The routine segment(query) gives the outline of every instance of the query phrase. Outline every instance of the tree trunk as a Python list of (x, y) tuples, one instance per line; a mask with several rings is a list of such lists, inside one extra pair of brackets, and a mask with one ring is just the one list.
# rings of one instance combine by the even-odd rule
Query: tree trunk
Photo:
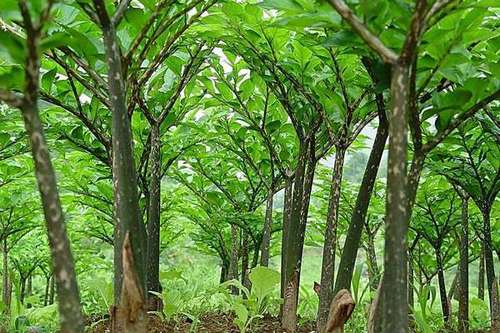
[[(27, 89), (34, 95), (28, 98), (22, 110), (23, 117), (30, 144), (35, 167), (35, 173), (40, 194), (45, 218), (52, 261), (57, 288), (61, 333), (84, 332), (84, 324), (81, 312), (80, 299), (73, 259), (70, 247), (70, 241), (67, 235), (62, 207), (59, 196), (55, 174), (50, 157), (38, 111), (37, 98), (38, 92), (37, 88), (38, 80), (38, 74), (35, 82), (31, 84), (32, 88)], [(32, 56), (38, 67), (37, 49), (29, 49), (29, 53), (35, 52)], [(38, 69), (28, 65), (26, 71), (32, 73)]]
[[(159, 129), (159, 125), (153, 124), (151, 128), (151, 150), (150, 157), (151, 173), (148, 218), (147, 253), (148, 257), (147, 268), (147, 290), (152, 292), (161, 293), (162, 289), (159, 278), (160, 270), (160, 217), (161, 195), (161, 146)], [(148, 311), (159, 311), (162, 307), (162, 300), (158, 297), (150, 294), (148, 298)]]
[(414, 308), (414, 270), (412, 256), (410, 253), (408, 256), (408, 302), (410, 310)]
[(317, 332), (323, 332), (328, 319), (329, 311), (333, 296), (333, 289), (335, 265), (335, 254), (337, 239), (338, 216), (343, 168), (346, 150), (345, 147), (336, 146), (335, 160), (331, 186), (329, 203), (324, 242), (322, 266), (319, 299), (319, 303), (317, 321)]
[(84, 328), (79, 294), (70, 243), (66, 231), (63, 212), (58, 191), (55, 173), (52, 165), (41, 122), (37, 102), (38, 95), (39, 67), (38, 48), (39, 38), (38, 33), (29, 30), (27, 34), (28, 43), (27, 48), (28, 52), (25, 73), (25, 77), (27, 81), (24, 99), (21, 109), (25, 126), (31, 149), (35, 170), (35, 174), (40, 194), (45, 218), (52, 261), (58, 289), (61, 331), (66, 333), (77, 332), (83, 332)]
[(490, 207), (485, 205), (482, 210), (483, 220), (484, 251), (485, 265), (485, 270), (487, 279), (488, 291), (490, 303), (490, 313), (492, 321), (492, 325), (493, 327), (494, 315), (493, 311), (494, 307), (493, 304), (493, 300), (499, 296), (494, 293), (493, 288), (495, 281), (495, 275), (493, 255), (492, 248), (491, 229), (490, 220)]
[(241, 284), (249, 289), (250, 287), (249, 279), (248, 275), (249, 271), (249, 237), (247, 231), (242, 230), (242, 235), (241, 257), (242, 260), (241, 279)]
[(481, 243), (481, 247), (479, 260), (478, 279), (478, 297), (479, 299), (484, 300), (484, 292), (485, 278), (484, 251), (485, 245), (483, 240)]
[(309, 142), (302, 142), (300, 146), (298, 163), (296, 169), (293, 190), (292, 209), (289, 224), (289, 230), (287, 239), (286, 252), (285, 280), (282, 322), (282, 327), (287, 333), (292, 333), (296, 332), (298, 299), (304, 240), (310, 198), (316, 163), (315, 154), (315, 141), (312, 137)]
[(19, 298), (20, 303), (24, 305), (24, 301), (26, 294), (26, 278), (25, 278), (21, 276), (20, 279), (19, 283), (20, 287), (20, 291)]
[(2, 279), (2, 304), (4, 305), (3, 314), (9, 315), (10, 311), (10, 305), (9, 296), (10, 292), (9, 287), (10, 281), (9, 274), (8, 253), (8, 249), (7, 240), (8, 239), (4, 238), (2, 244), (2, 274), (3, 272)]
[(50, 305), (54, 304), (55, 288), (55, 280), (53, 274), (50, 281), (50, 286), (49, 301), (49, 305)]
[(469, 282), (468, 278), (469, 270), (469, 259), (468, 248), (469, 244), (468, 233), (468, 198), (464, 196), (462, 198), (461, 225), (460, 252), (459, 277), (459, 301), (458, 324), (459, 333), (468, 333), (469, 331), (468, 305), (469, 301)]
[(250, 268), (251, 268), (250, 270), (256, 267), (259, 263), (259, 257), (260, 251), (262, 247), (262, 240), (254, 242), (253, 245), (253, 249), (252, 260)]
[(383, 108), (379, 113), (379, 123), (373, 146), (365, 169), (363, 179), (357, 195), (355, 206), (352, 214), (343, 249), (339, 265), (335, 286), (334, 295), (340, 290), (345, 289), (350, 290), (352, 278), (364, 224), (372, 193), (388, 135), (388, 123)]
[(44, 303), (43, 301), (44, 306), (47, 306), (48, 304), (49, 299), (50, 285), (51, 276), (49, 275), (50, 276), (46, 277), (46, 282), (44, 296)]
[(406, 163), (407, 153), (407, 129), (409, 65), (397, 63), (392, 66), (391, 89), (391, 111), (389, 125), (389, 148), (386, 203), (386, 219), (384, 261), (384, 277), (381, 289), (381, 301), (383, 305), (381, 317), (375, 320), (383, 320), (383, 332), (408, 332), (407, 269), (407, 246), (406, 242), (408, 226), (407, 191)]
[[(281, 246), (281, 265), (280, 269), (281, 273), (280, 296), (284, 300), (284, 289), (286, 285), (286, 257), (289, 231), (290, 227), (290, 222), (292, 206), (293, 192), (293, 180), (290, 176), (286, 181), (284, 192), (283, 213), (282, 245)], [(283, 311), (283, 304), (280, 304), (280, 318), (282, 317)]]
[(367, 260), (368, 270), (369, 281), (371, 290), (376, 291), (378, 287), (380, 279), (380, 271), (378, 266), (374, 240), (372, 237), (368, 237), (365, 251)]
[[(133, 256), (133, 268), (137, 274), (143, 297), (145, 297), (146, 281), (145, 259), (147, 254), (146, 243), (146, 231), (141, 219), (138, 197), (137, 180), (132, 143), (132, 136), (129, 117), (126, 105), (126, 89), (122, 71), (120, 50), (117, 40), (115, 28), (108, 15), (103, 0), (93, 0), (103, 33), (108, 69), (108, 81), (109, 99), (111, 104), (112, 122), (113, 179), (114, 199), (115, 237), (114, 245), (115, 249), (115, 276), (114, 280), (115, 303), (120, 307), (121, 301), (123, 278), (123, 256), (125, 236), (130, 233), (131, 252)], [(137, 312), (129, 315), (137, 316), (139, 322), (145, 315), (145, 304), (141, 304), (136, 308)]]
[(446, 288), (444, 274), (444, 269), (441, 255), (440, 251), (436, 247), (436, 260), (438, 268), (438, 281), (440, 294), (440, 298), (442, 310), (443, 318), (444, 318), (445, 326), (448, 326), (450, 322), (450, 312), (447, 294), (446, 292)]
[[(238, 254), (239, 250), (238, 229), (237, 225), (231, 224), (231, 241), (232, 245), (230, 262), (229, 273), (229, 279), (233, 280), (237, 280), (238, 278)], [(233, 286), (231, 289), (233, 295), (237, 295), (239, 292), (237, 288)]]
[[(132, 136), (129, 117), (126, 105), (126, 89), (122, 69), (120, 48), (117, 39), (115, 27), (108, 14), (103, 0), (93, 0), (95, 8), (103, 34), (106, 57), (108, 68), (108, 92), (111, 105), (112, 121), (112, 159), (114, 202), (115, 236), (114, 242), (115, 254), (114, 263), (115, 267), (114, 286), (115, 306), (113, 320), (113, 328), (119, 331), (125, 328), (129, 333), (139, 332), (145, 327), (146, 313), (146, 262), (147, 254), (146, 231), (142, 220), (139, 202), (137, 183), (137, 176), (134, 158)], [(139, 290), (121, 290), (127, 284)], [(129, 281), (123, 278), (125, 273), (135, 280)], [(129, 264), (128, 272), (124, 271), (124, 264)], [(127, 247), (125, 243), (126, 237), (130, 238)], [(125, 252), (130, 258), (122, 257)], [(123, 300), (122, 296), (131, 297)]]
[[(32, 294), (33, 287), (32, 284), (32, 274), (31, 272), (26, 281), (27, 281), (26, 292), (26, 296), (28, 297), (32, 296), (33, 292)], [(27, 303), (26, 307), (31, 309), (32, 305), (31, 303)]]
[(273, 208), (273, 204), (274, 190), (272, 187), (269, 191), (267, 199), (266, 208), (264, 227), (262, 240), (261, 247), (261, 258), (260, 262), (261, 266), (267, 267), (269, 266), (270, 248), (271, 232), (272, 228)]

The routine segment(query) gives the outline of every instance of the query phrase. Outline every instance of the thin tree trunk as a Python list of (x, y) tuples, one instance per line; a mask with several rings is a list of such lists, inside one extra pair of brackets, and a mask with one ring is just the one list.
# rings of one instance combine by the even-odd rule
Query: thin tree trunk
[(242, 230), (242, 239), (241, 256), (242, 262), (241, 277), (241, 281), (242, 285), (248, 288), (250, 288), (249, 277), (248, 279), (249, 267), (249, 237), (247, 231)]
[(50, 275), (47, 277), (46, 278), (45, 290), (44, 295), (44, 299), (43, 303), (45, 307), (46, 305), (47, 307), (49, 299), (50, 283), (51, 276)]
[(2, 244), (2, 271), (3, 275), (2, 276), (2, 303), (4, 306), (3, 313), (8, 315), (10, 311), (9, 294), (9, 284), (10, 280), (9, 275), (8, 252), (7, 238), (4, 238)]
[(357, 195), (355, 206), (353, 211), (342, 252), (337, 275), (334, 294), (343, 289), (350, 289), (356, 260), (361, 238), (363, 227), (370, 201), (371, 196), (387, 139), (388, 135), (388, 124), (383, 105), (383, 97), (378, 95), (377, 99), (380, 104), (381, 110), (379, 110), (379, 123), (373, 146), (365, 169), (363, 179)]
[(24, 301), (26, 294), (26, 278), (22, 277), (21, 277), (19, 282), (20, 288), (20, 292), (19, 299), (20, 303), (24, 305)]
[(254, 242), (253, 247), (253, 249), (252, 260), (250, 268), (252, 269), (256, 267), (259, 263), (259, 257), (260, 251), (262, 247), (262, 240)]
[(80, 299), (73, 259), (65, 226), (64, 216), (58, 192), (56, 177), (52, 164), (41, 121), (37, 102), (39, 89), (38, 85), (40, 68), (38, 51), (39, 33), (35, 32), (32, 25), (31, 19), (27, 18), (29, 10), (24, 7), (24, 19), (27, 31), (27, 59), (25, 71), (26, 86), (23, 102), (21, 109), (34, 163), (35, 174), (40, 194), (45, 218), (53, 269), (57, 287), (60, 325), (61, 332), (68, 333), (79, 333), (84, 331), (84, 325), (81, 310)]
[(272, 187), (269, 191), (267, 199), (266, 208), (264, 227), (262, 240), (261, 247), (261, 258), (260, 262), (261, 266), (268, 267), (269, 263), (270, 251), (270, 245), (272, 225), (273, 211), (273, 204), (274, 190)]
[(380, 279), (380, 271), (378, 266), (376, 253), (375, 248), (374, 240), (372, 237), (368, 237), (365, 251), (366, 253), (368, 269), (369, 281), (371, 290), (376, 291), (378, 287)]
[(408, 302), (410, 309), (414, 309), (414, 272), (413, 261), (410, 253), (408, 256)]
[[(283, 213), (282, 245), (281, 246), (281, 273), (280, 296), (284, 300), (284, 289), (286, 285), (286, 259), (288, 239), (292, 206), (293, 194), (293, 180), (290, 176), (286, 181), (284, 192)], [(280, 308), (280, 318), (282, 317), (283, 311), (283, 307), (281, 303)]]
[[(115, 224), (114, 255), (115, 273), (114, 280), (115, 304), (112, 327), (115, 332), (127, 331), (131, 333), (144, 331), (146, 327), (146, 263), (147, 253), (146, 232), (141, 216), (137, 184), (137, 175), (135, 165), (130, 121), (126, 105), (126, 89), (122, 69), (120, 49), (114, 24), (108, 14), (103, 0), (93, 0), (95, 8), (103, 34), (106, 57), (108, 68), (108, 90), (112, 116), (112, 148), (113, 156), (112, 160), (114, 199), (114, 214)], [(124, 279), (125, 274), (131, 278), (130, 280)], [(122, 289), (124, 285), (128, 285), (127, 289)], [(124, 241), (128, 238), (128, 244)]]
[(54, 304), (55, 294), (55, 280), (53, 275), (51, 276), (50, 285), (49, 301), (49, 305), (50, 305)]
[(406, 159), (407, 155), (407, 132), (408, 92), (410, 71), (408, 65), (397, 63), (392, 66), (391, 91), (392, 103), (389, 125), (389, 149), (386, 206), (386, 219), (384, 261), (384, 276), (381, 293), (383, 307), (381, 317), (375, 320), (383, 320), (383, 332), (396, 332), (401, 333), (408, 332), (407, 268), (407, 246), (406, 242), (408, 226), (408, 210), (406, 205), (407, 195)]
[(436, 253), (436, 258), (438, 269), (438, 282), (440, 294), (440, 298), (443, 316), (446, 327), (449, 325), (450, 317), (450, 312), (447, 294), (446, 292), (446, 288), (444, 274), (444, 269), (441, 254), (437, 248)]
[[(141, 219), (138, 199), (137, 180), (132, 143), (132, 137), (129, 118), (127, 110), (125, 93), (126, 89), (122, 71), (120, 50), (117, 40), (115, 28), (108, 15), (103, 0), (93, 0), (103, 33), (108, 69), (108, 86), (112, 115), (113, 178), (114, 196), (115, 240), (114, 244), (115, 250), (115, 281), (114, 285), (115, 297), (115, 302), (120, 308), (123, 282), (123, 260), (124, 243), (126, 235), (130, 235), (131, 250), (133, 258), (133, 266), (139, 280), (139, 287), (142, 293), (142, 300), (136, 300), (138, 305), (133, 314), (127, 314), (128, 310), (123, 309), (122, 316), (132, 315), (138, 319), (132, 322), (141, 322), (145, 314), (145, 301), (146, 279), (145, 258), (147, 253), (146, 244), (146, 231)], [(127, 318), (118, 318), (118, 321), (127, 320)]]
[[(31, 272), (27, 279), (26, 294), (27, 298), (28, 297), (32, 296), (32, 274)], [(31, 303), (27, 303), (26, 307), (31, 309), (32, 305)]]
[(302, 260), (305, 230), (306, 225), (315, 167), (316, 166), (315, 151), (315, 141), (312, 137), (309, 142), (302, 142), (299, 153), (299, 158), (296, 169), (294, 182), (292, 211), (290, 217), (288, 239), (286, 247), (287, 251), (286, 256), (286, 269), (284, 296), (282, 323), (282, 328), (289, 333), (293, 333), (296, 331), (297, 319), (297, 308)]
[[(238, 228), (235, 224), (231, 224), (231, 243), (232, 243), (230, 263), (229, 272), (229, 279), (236, 280), (238, 279), (238, 259), (239, 245)], [(238, 290), (235, 286), (231, 287), (232, 292), (233, 296), (238, 294)]]
[(485, 263), (484, 254), (484, 247), (485, 249), (484, 241), (482, 241), (481, 244), (480, 255), (479, 259), (478, 280), (478, 298), (484, 301), (485, 272), (485, 268), (484, 261)]
[(483, 208), (482, 212), (483, 216), (483, 226), (484, 244), (485, 270), (487, 279), (489, 299), (490, 301), (490, 313), (492, 321), (492, 327), (495, 315), (494, 317), (493, 308), (494, 310), (493, 301), (499, 296), (493, 291), (493, 287), (495, 282), (495, 271), (492, 248), (491, 230), (490, 219), (490, 207), (488, 206)]
[(461, 221), (460, 253), (459, 276), (459, 300), (458, 323), (458, 329), (459, 333), (469, 333), (469, 327), (468, 306), (469, 300), (469, 280), (468, 276), (469, 272), (469, 257), (468, 248), (469, 244), (468, 229), (468, 197), (462, 194)]
[[(148, 216), (147, 255), (148, 253), (147, 272), (147, 290), (152, 292), (161, 293), (162, 289), (159, 278), (160, 268), (160, 217), (161, 195), (161, 146), (159, 129), (159, 125), (153, 124), (151, 128), (151, 147), (150, 160), (151, 169), (150, 192)], [(148, 311), (159, 311), (162, 307), (162, 303), (160, 298), (153, 295), (149, 295), (148, 300)]]
[(329, 311), (333, 296), (333, 291), (335, 264), (335, 252), (337, 240), (338, 214), (340, 199), (341, 185), (344, 161), (346, 148), (338, 146), (336, 149), (335, 160), (332, 179), (326, 226), (323, 253), (321, 276), (318, 313), (317, 320), (317, 332), (323, 332), (328, 319)]

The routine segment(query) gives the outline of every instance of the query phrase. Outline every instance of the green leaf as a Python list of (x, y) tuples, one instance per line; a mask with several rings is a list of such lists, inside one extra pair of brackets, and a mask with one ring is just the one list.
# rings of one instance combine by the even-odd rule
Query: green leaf
[(25, 45), (23, 40), (17, 36), (7, 31), (0, 29), (0, 41), (1, 39), (0, 48), (0, 54), (5, 53), (10, 56), (10, 58), (13, 63), (24, 64), (25, 54)]
[(53, 85), (57, 72), (57, 68), (55, 66), (54, 68), (44, 74), (43, 75), (41, 81), (41, 85), (44, 90), (49, 93), (50, 93), (52, 85)]

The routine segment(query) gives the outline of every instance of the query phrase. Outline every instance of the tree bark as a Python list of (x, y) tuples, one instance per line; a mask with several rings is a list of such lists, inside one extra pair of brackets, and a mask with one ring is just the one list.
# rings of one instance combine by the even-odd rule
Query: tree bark
[[(293, 180), (290, 176), (286, 181), (284, 192), (283, 213), (283, 227), (282, 234), (281, 257), (281, 267), (280, 269), (281, 273), (280, 296), (284, 300), (284, 291), (286, 284), (286, 265), (288, 238), (290, 226), (290, 222), (292, 206), (293, 194)], [(280, 310), (280, 318), (282, 317), (283, 311), (283, 307), (281, 303)]]
[(459, 279), (459, 301), (458, 324), (459, 333), (469, 333), (469, 327), (468, 306), (469, 300), (469, 282), (468, 278), (469, 270), (469, 259), (468, 248), (469, 244), (468, 233), (468, 197), (462, 196), (461, 227), (460, 250)]
[[(238, 228), (235, 224), (231, 224), (231, 243), (232, 243), (230, 263), (229, 272), (229, 279), (234, 280), (238, 280), (238, 253), (239, 251)], [(237, 288), (233, 286), (231, 289), (233, 295), (237, 295), (239, 292)]]
[(242, 233), (241, 257), (242, 261), (241, 276), (241, 284), (249, 289), (250, 287), (249, 278), (248, 273), (249, 275), (249, 237), (247, 232), (243, 230)]
[(490, 303), (490, 313), (493, 327), (493, 322), (495, 318), (493, 301), (498, 295), (494, 292), (493, 287), (496, 280), (494, 262), (493, 258), (491, 233), (490, 216), (491, 207), (485, 204), (482, 210), (483, 220), (484, 251), (485, 265), (485, 269), (488, 287), (488, 291)]
[(448, 326), (450, 322), (450, 312), (447, 294), (444, 274), (444, 270), (441, 253), (440, 254), (439, 248), (436, 248), (436, 259), (438, 270), (438, 282), (440, 294), (440, 298), (442, 310), (443, 318), (444, 318), (445, 326)]
[(365, 251), (366, 253), (368, 269), (368, 272), (370, 287), (372, 291), (376, 291), (378, 287), (380, 279), (380, 271), (378, 266), (374, 240), (372, 237), (368, 237)]
[(333, 291), (335, 264), (335, 252), (337, 240), (338, 214), (340, 199), (341, 185), (344, 161), (345, 158), (346, 148), (339, 145), (336, 149), (335, 159), (331, 186), (329, 204), (326, 224), (321, 273), (318, 314), (316, 323), (318, 332), (323, 332), (327, 323), (330, 307), (333, 297)]
[(481, 247), (479, 260), (478, 279), (478, 298), (482, 300), (484, 300), (484, 295), (485, 275), (485, 268), (484, 261), (485, 263), (484, 255), (484, 251), (485, 245), (483, 240), (481, 243)]
[(273, 208), (273, 204), (274, 190), (272, 187), (269, 191), (266, 204), (266, 209), (264, 227), (261, 246), (261, 258), (260, 262), (261, 266), (267, 267), (269, 266), (270, 248), (271, 232), (272, 228)]
[(382, 113), (379, 112), (379, 123), (373, 146), (365, 169), (363, 179), (357, 195), (355, 206), (352, 214), (343, 249), (339, 265), (335, 286), (334, 295), (340, 290), (345, 289), (350, 290), (352, 278), (364, 224), (372, 193), (388, 135), (388, 124), (385, 113), (382, 108)]
[(24, 301), (26, 294), (26, 278), (22, 276), (21, 276), (19, 281), (20, 289), (19, 299), (20, 303), (24, 305)]
[[(114, 284), (115, 308), (112, 327), (118, 330), (127, 329), (130, 333), (139, 332), (145, 327), (146, 315), (146, 261), (147, 253), (146, 232), (141, 215), (137, 184), (137, 175), (135, 165), (130, 121), (126, 104), (126, 88), (122, 70), (121, 55), (114, 23), (109, 17), (103, 0), (93, 0), (96, 12), (104, 38), (105, 51), (108, 68), (108, 91), (112, 115), (112, 159), (114, 202), (115, 236), (114, 242), (115, 254), (114, 263), (115, 269)], [(132, 282), (124, 279), (124, 266), (126, 262), (130, 264), (128, 275), (138, 280)], [(134, 293), (129, 290), (122, 290), (123, 286), (128, 283), (139, 289)], [(126, 236), (130, 238), (127, 248), (125, 242)], [(128, 254), (132, 258), (123, 258), (124, 253)], [(132, 299), (122, 299), (123, 295)]]
[[(152, 292), (161, 293), (162, 289), (159, 278), (160, 270), (160, 217), (161, 195), (161, 145), (159, 129), (159, 125), (155, 124), (151, 128), (151, 144), (150, 163), (151, 167), (150, 194), (148, 210), (148, 220), (147, 251), (148, 258), (147, 267), (147, 290)], [(148, 311), (159, 311), (162, 307), (162, 303), (159, 297), (150, 294), (148, 298)]]
[(38, 51), (39, 39), (39, 33), (35, 32), (31, 20), (27, 17), (29, 12), (26, 7), (23, 14), (27, 32), (27, 60), (25, 70), (26, 87), (21, 110), (33, 158), (36, 178), (42, 202), (53, 268), (57, 287), (60, 328), (62, 333), (80, 333), (84, 331), (84, 324), (81, 310), (80, 299), (73, 259), (70, 247), (70, 241), (67, 235), (62, 207), (60, 201), (55, 172), (53, 168), (40, 117), (37, 100), (39, 91), (38, 82), (39, 84), (40, 68)]
[(406, 242), (408, 225), (406, 161), (407, 155), (407, 133), (408, 93), (410, 70), (409, 65), (397, 63), (392, 66), (391, 89), (391, 111), (389, 123), (389, 148), (386, 205), (386, 218), (384, 264), (384, 277), (381, 292), (383, 308), (380, 317), (375, 320), (383, 320), (383, 332), (396, 332), (401, 333), (408, 332), (407, 269), (407, 246)]
[(282, 328), (289, 333), (293, 333), (296, 331), (298, 298), (304, 241), (304, 237), (314, 173), (316, 165), (315, 152), (315, 140), (311, 137), (309, 140), (301, 143), (299, 151), (299, 156), (294, 179), (292, 206), (289, 225), (289, 229), (285, 255), (287, 256), (285, 270), (285, 283), (282, 322)]
[(132, 136), (129, 118), (126, 105), (126, 89), (122, 71), (120, 49), (117, 41), (116, 30), (108, 15), (103, 0), (93, 0), (103, 33), (108, 69), (108, 86), (112, 117), (113, 178), (114, 198), (115, 238), (114, 244), (115, 250), (115, 291), (115, 303), (120, 305), (121, 290), (123, 283), (123, 247), (126, 234), (130, 233), (134, 267), (137, 272), (142, 291), (146, 290), (146, 272), (144, 259), (146, 255), (146, 231), (141, 219), (138, 197), (137, 180), (132, 143)]

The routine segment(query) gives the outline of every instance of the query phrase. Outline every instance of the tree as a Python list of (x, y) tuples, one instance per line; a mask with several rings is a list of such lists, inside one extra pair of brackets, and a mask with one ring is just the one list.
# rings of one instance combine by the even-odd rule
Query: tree
[[(446, 145), (436, 152), (435, 158), (440, 164), (440, 170), (454, 185), (459, 187), (472, 198), (482, 215), (483, 221), (481, 236), (484, 246), (485, 268), (491, 309), (493, 309), (492, 303), (498, 296), (493, 291), (493, 286), (496, 282), (493, 258), (493, 248), (491, 234), (491, 222), (490, 217), (493, 204), (500, 190), (500, 167), (498, 163), (499, 152), (498, 147), (499, 140), (497, 132), (498, 128), (492, 119), (479, 115), (459, 128), (457, 134), (450, 138)], [(492, 314), (492, 327), (495, 320), (493, 311)]]
[[(21, 110), (30, 144), (34, 162), (35, 172), (40, 193), (45, 217), (58, 293), (61, 330), (65, 332), (83, 332), (83, 322), (78, 289), (70, 246), (64, 223), (64, 217), (59, 197), (55, 175), (44, 136), (43, 128), (39, 117), (38, 102), (40, 67), (39, 53), (44, 34), (44, 25), (49, 18), (53, 2), (49, 0), (40, 12), (36, 13), (37, 19), (33, 20), (33, 12), (36, 8), (29, 8), (25, 1), (19, 1), (19, 9), (26, 34), (25, 47), (23, 42), (10, 34), (2, 33), (7, 40), (11, 41), (8, 50), (13, 61), (24, 65), (24, 88), (23, 95), (19, 96), (11, 90), (7, 90), (2, 86), (0, 90), (0, 100)], [(7, 5), (12, 6), (12, 2)]]

